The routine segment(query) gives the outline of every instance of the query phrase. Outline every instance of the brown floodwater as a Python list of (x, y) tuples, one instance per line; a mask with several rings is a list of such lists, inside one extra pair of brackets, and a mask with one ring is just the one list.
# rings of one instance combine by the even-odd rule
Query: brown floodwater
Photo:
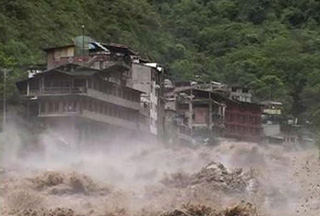
[(192, 148), (184, 146), (169, 147), (161, 144), (130, 142), (106, 143), (107, 148), (102, 148), (98, 151), (87, 151), (81, 152), (57, 145), (51, 140), (50, 136), (44, 136), (42, 152), (29, 151), (21, 153), (19, 148), (24, 141), (14, 137), (6, 140), (2, 156), (0, 175), (0, 193), (1, 215), (90, 215), (94, 216), (113, 215), (157, 215), (183, 208), (183, 205), (204, 205), (219, 211), (239, 203), (251, 203), (259, 212), (251, 215), (291, 216), (296, 215), (306, 216), (320, 215), (320, 164), (318, 158), (318, 149), (314, 147), (263, 145), (252, 143), (229, 141), (224, 141), (215, 147), (201, 146)]

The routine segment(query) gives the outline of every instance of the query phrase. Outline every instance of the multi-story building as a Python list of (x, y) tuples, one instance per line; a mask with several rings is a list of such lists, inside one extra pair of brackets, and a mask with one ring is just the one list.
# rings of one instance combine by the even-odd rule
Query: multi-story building
[(187, 140), (191, 138), (197, 139), (198, 137), (208, 139), (210, 139), (212, 135), (221, 135), (222, 130), (224, 121), (225, 107), (223, 103), (221, 103), (223, 98), (219, 95), (213, 92), (199, 89), (192, 87), (188, 87), (190, 88), (185, 88), (176, 90), (176, 111), (181, 120), (179, 124), (178, 123), (179, 132), (178, 134), (181, 139)]
[(225, 128), (223, 134), (224, 137), (230, 138), (234, 138), (242, 140), (257, 141), (261, 141), (263, 132), (261, 120), (262, 112), (262, 105), (254, 103), (245, 102), (234, 100), (228, 99), (225, 101), (226, 107), (225, 120), (224, 125), (225, 123)]
[(103, 70), (97, 70), (90, 68), (80, 66), (76, 64), (66, 64), (36, 74), (32, 77), (17, 83), (18, 90), (24, 99), (28, 115), (42, 119), (45, 124), (49, 126), (70, 145), (81, 147), (83, 142), (90, 142), (94, 143), (103, 142), (108, 142), (120, 132), (122, 137), (126, 135), (130, 136), (135, 134), (141, 126), (140, 121), (140, 91), (124, 86), (121, 77), (126, 70), (122, 68), (115, 70), (112, 66)]
[(161, 136), (164, 132), (164, 116), (165, 118), (164, 109), (165, 103), (163, 99), (164, 92), (163, 89), (163, 85), (164, 69), (159, 65), (155, 63), (144, 63), (136, 62), (132, 64), (130, 79), (128, 79), (127, 86), (134, 89), (138, 90), (142, 92), (141, 97), (141, 113), (144, 118), (144, 120), (149, 127), (144, 130), (150, 131), (152, 134)]
[[(115, 136), (116, 129), (131, 131), (138, 130), (147, 135), (151, 134), (159, 136), (163, 134), (164, 126), (164, 100), (161, 100), (164, 69), (156, 63), (149, 63), (128, 47), (124, 45), (111, 43), (99, 43), (87, 37), (77, 37), (72, 44), (44, 49), (46, 56), (46, 67), (33, 67), (29, 69), (29, 79), (17, 83), (18, 89), (25, 99), (29, 116), (37, 116), (53, 128), (60, 128), (58, 135), (68, 131), (69, 143), (75, 143), (86, 138), (76, 138), (80, 136), (93, 137), (104, 137), (106, 131)], [(71, 133), (71, 128), (76, 129)], [(99, 133), (104, 136), (97, 135)]]
[[(145, 123), (145, 129), (141, 125), (141, 130), (154, 135), (159, 135), (163, 134), (164, 126), (164, 103), (161, 99), (164, 68), (155, 63), (149, 63), (143, 59), (135, 52), (125, 45), (110, 43), (101, 43), (90, 40), (84, 43), (84, 47), (80, 46), (76, 43), (65, 46), (44, 49), (47, 55), (47, 67), (48, 69), (57, 67), (69, 63), (76, 64), (99, 70), (116, 71), (110, 79), (117, 80), (128, 87), (141, 91), (141, 107), (140, 111), (141, 115), (141, 121)], [(120, 69), (121, 73), (117, 73)]]
[(196, 137), (210, 138), (210, 136), (230, 138), (235, 138), (240, 140), (259, 141), (262, 139), (262, 134), (263, 134), (261, 121), (262, 109), (262, 105), (246, 101), (251, 101), (251, 96), (245, 92), (244, 95), (238, 91), (235, 98), (232, 97), (232, 92), (228, 91), (227, 87), (219, 83), (193, 84), (190, 82), (184, 83), (178, 83), (178, 87), (175, 90), (176, 114), (180, 120), (180, 124), (178, 124), (179, 134), (184, 140), (193, 139)]

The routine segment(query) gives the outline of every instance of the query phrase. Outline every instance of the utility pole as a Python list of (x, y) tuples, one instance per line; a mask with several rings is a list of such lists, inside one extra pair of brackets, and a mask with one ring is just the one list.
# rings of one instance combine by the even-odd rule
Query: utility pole
[(3, 131), (4, 131), (6, 123), (6, 84), (7, 70), (5, 69), (3, 69), (3, 86), (4, 84), (3, 91)]
[(85, 27), (86, 26), (82, 25), (82, 54), (83, 68), (85, 66), (85, 62), (84, 57), (85, 59), (84, 43), (85, 43), (84, 36), (84, 31)]

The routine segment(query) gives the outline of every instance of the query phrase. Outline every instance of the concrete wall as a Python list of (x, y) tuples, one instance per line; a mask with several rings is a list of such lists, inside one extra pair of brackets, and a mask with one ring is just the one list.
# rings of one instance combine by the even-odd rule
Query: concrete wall
[(128, 81), (128, 87), (144, 92), (147, 94), (150, 94), (151, 90), (151, 71), (152, 69), (150, 67), (138, 64), (132, 64), (131, 78)]
[(159, 121), (159, 113), (158, 100), (159, 98), (157, 94), (158, 89), (157, 88), (157, 84), (155, 78), (151, 73), (155, 73), (151, 67), (139, 64), (132, 64), (131, 78), (128, 80), (127, 85), (128, 87), (144, 92), (144, 96), (143, 96), (146, 102), (147, 101), (149, 108), (149, 122), (150, 132), (155, 135), (159, 134), (158, 133)]

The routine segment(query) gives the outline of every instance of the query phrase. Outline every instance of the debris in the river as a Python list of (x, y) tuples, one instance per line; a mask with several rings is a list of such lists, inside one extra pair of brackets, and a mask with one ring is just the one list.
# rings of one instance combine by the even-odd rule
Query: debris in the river
[(34, 188), (40, 190), (45, 190), (53, 194), (76, 193), (88, 194), (93, 193), (106, 193), (110, 192), (110, 189), (106, 187), (102, 187), (99, 185), (89, 177), (85, 175), (74, 172), (69, 173), (55, 172), (46, 172), (42, 174), (30, 179)]
[(10, 209), (24, 209), (33, 208), (33, 209), (42, 207), (44, 197), (43, 197), (39, 194), (33, 191), (29, 190), (21, 190), (14, 191), (10, 193), (7, 197), (7, 204)]
[(207, 166), (203, 167), (200, 171), (191, 175), (186, 174), (181, 172), (172, 174), (164, 178), (161, 183), (169, 187), (181, 188), (192, 187), (205, 187), (212, 190), (220, 190), (225, 192), (238, 193), (245, 192), (246, 188), (250, 185), (251, 180), (253, 179), (252, 172), (246, 173), (241, 169), (228, 170), (222, 163), (210, 162)]
[(10, 215), (15, 216), (77, 216), (72, 209), (63, 208), (47, 209), (33, 209), (29, 208), (29, 209), (18, 210), (12, 211), (8, 214)]
[(181, 209), (177, 209), (170, 212), (165, 212), (167, 213), (162, 214), (162, 216), (259, 216), (259, 215), (255, 207), (250, 203), (242, 203), (231, 208), (227, 208), (226, 210), (217, 210), (213, 208), (207, 206), (201, 205), (193, 205), (191, 204), (183, 205)]

